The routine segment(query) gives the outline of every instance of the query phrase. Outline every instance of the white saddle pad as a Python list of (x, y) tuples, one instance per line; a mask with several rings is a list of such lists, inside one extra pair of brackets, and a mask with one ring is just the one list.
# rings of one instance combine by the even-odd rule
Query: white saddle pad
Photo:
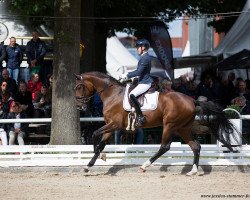
[[(142, 111), (154, 110), (156, 109), (158, 104), (158, 100), (159, 92), (157, 91), (155, 92), (150, 94), (146, 94), (144, 100), (143, 106), (141, 108)], [(132, 108), (128, 100), (128, 89), (130, 85), (128, 84), (127, 83), (126, 90), (124, 95), (123, 104), (123, 108), (127, 111), (131, 111)]]

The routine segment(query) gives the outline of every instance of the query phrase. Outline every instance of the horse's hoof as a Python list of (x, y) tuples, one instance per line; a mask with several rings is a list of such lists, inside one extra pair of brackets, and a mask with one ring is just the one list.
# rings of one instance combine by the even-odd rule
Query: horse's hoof
[(197, 172), (193, 172), (191, 171), (187, 173), (186, 176), (192, 176), (197, 174)]
[(106, 161), (106, 155), (107, 154), (103, 153), (100, 158), (104, 161)]
[(146, 172), (146, 169), (141, 167), (140, 168), (139, 172), (144, 173)]
[(89, 172), (89, 168), (87, 167), (85, 167), (84, 170), (85, 173), (88, 173)]

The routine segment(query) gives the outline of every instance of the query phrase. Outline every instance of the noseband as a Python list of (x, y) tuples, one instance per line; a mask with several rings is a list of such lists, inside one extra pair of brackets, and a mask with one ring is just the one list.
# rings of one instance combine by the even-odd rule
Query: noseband
[[(91, 99), (94, 95), (92, 95), (88, 97), (81, 96), (77, 96), (75, 97), (78, 102), (82, 104), (87, 104)], [(81, 83), (77, 84), (74, 88), (75, 91), (78, 87), (86, 87), (88, 89), (89, 93), (90, 91), (86, 85), (84, 83)]]
[[(85, 105), (90, 101), (93, 96), (94, 98), (94, 94), (88, 97), (81, 96), (77, 96), (75, 97), (77, 101), (78, 102), (82, 104), (86, 104)], [(75, 91), (78, 87), (86, 87), (89, 92), (91, 93), (91, 92), (85, 84), (81, 82), (82, 83), (78, 83), (74, 88)], [(108, 85), (106, 85), (102, 90), (98, 91), (96, 91), (98, 95), (99, 95), (108, 88), (114, 85), (112, 84)], [(83, 77), (82, 79), (82, 75), (80, 80), (82, 81)]]

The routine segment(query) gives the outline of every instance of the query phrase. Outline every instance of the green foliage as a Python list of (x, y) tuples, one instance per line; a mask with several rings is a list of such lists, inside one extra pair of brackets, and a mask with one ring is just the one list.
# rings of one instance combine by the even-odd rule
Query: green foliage
[(53, 27), (53, 19), (47, 17), (55, 16), (54, 15), (54, 1), (52, 0), (31, 0), (33, 1), (27, 0), (13, 0), (9, 8), (12, 12), (14, 14), (18, 15), (20, 19), (24, 21), (25, 22), (27, 22), (35, 28), (43, 24), (44, 25), (49, 27)]
[[(144, 26), (151, 21), (156, 20), (149, 17), (156, 17), (165, 21), (165, 22), (169, 22), (183, 15), (200, 17), (203, 14), (208, 14), (232, 12), (237, 12), (241, 11), (246, 1), (247, 0), (237, 0), (239, 1), (231, 0), (199, 0), (201, 1), (193, 0), (186, 0), (188, 1), (178, 0), (173, 1), (167, 0), (98, 0), (94, 0), (94, 16), (90, 16), (88, 17), (117, 18), (104, 20), (99, 19), (95, 21), (106, 25), (110, 31), (110, 35), (114, 33), (114, 30), (123, 31), (130, 33), (133, 33), (135, 29), (138, 31), (134, 34), (140, 34)], [(10, 9), (15, 13), (25, 16), (54, 16), (54, 0), (13, 0)], [(237, 16), (232, 17), (226, 17), (219, 20), (212, 20), (208, 25), (215, 27), (218, 32), (228, 31), (237, 18)], [(28, 17), (29, 22), (32, 23), (34, 27), (43, 24), (50, 27), (53, 26), (53, 19), (46, 17)], [(82, 4), (87, 4), (89, 1), (82, 0)]]
[[(227, 118), (234, 119), (238, 119), (239, 118), (238, 113), (232, 110), (229, 110), (225, 111)], [(241, 110), (241, 107), (239, 105), (233, 104), (226, 107), (229, 108), (230, 108), (235, 110), (239, 112), (240, 114)]]

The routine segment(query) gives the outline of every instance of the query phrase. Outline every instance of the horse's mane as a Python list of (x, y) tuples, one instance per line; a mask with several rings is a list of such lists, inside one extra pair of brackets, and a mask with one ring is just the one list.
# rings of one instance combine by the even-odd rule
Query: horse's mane
[(111, 84), (115, 84), (121, 86), (125, 86), (122, 84), (117, 80), (109, 75), (106, 74), (101, 72), (95, 71), (91, 71), (93, 72), (87, 72), (84, 74), (90, 74), (90, 75), (98, 77), (102, 79), (108, 80), (108, 81), (113, 83)]

